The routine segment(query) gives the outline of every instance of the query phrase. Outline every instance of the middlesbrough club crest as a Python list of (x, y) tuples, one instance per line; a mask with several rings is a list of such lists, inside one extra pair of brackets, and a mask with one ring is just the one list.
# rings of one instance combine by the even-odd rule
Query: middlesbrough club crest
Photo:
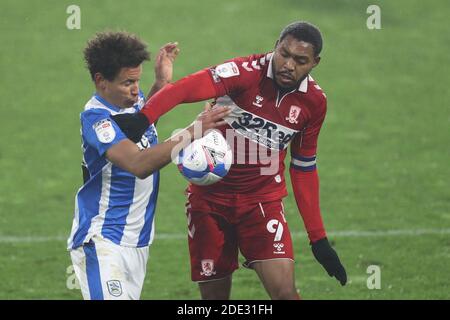
[(205, 259), (201, 261), (202, 270), (203, 270), (200, 274), (208, 277), (216, 274), (216, 272), (214, 270), (214, 261), (211, 259)]
[(289, 115), (286, 119), (289, 123), (294, 124), (298, 124), (298, 120), (297, 120), (300, 114), (301, 110), (301, 108), (297, 106), (292, 105), (290, 108)]

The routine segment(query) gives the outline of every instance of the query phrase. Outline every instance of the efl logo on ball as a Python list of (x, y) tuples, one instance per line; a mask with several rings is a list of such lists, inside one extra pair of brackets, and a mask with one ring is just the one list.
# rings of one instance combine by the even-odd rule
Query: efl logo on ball
[(230, 148), (226, 140), (220, 132), (216, 130), (212, 130), (203, 137), (193, 142), (179, 153), (177, 164), (179, 170), (186, 179), (196, 185), (210, 185), (219, 181), (227, 174), (230, 168), (233, 156)]

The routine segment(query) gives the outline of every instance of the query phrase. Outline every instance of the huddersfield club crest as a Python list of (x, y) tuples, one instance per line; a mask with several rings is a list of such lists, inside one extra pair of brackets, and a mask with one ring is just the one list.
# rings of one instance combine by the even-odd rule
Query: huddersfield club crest
[(290, 108), (289, 115), (286, 119), (289, 123), (294, 124), (298, 124), (298, 120), (297, 120), (300, 114), (301, 110), (301, 108), (297, 106), (292, 105)]
[(201, 261), (202, 271), (200, 274), (208, 277), (216, 274), (216, 272), (214, 270), (214, 261), (211, 259), (205, 259)]
[(121, 282), (118, 280), (110, 280), (106, 282), (107, 284), (108, 290), (111, 295), (115, 297), (118, 297), (122, 295), (122, 289)]

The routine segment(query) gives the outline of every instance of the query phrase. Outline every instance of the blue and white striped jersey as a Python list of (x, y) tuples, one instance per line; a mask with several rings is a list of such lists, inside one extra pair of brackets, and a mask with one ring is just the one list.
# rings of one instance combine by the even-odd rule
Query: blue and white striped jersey
[[(75, 200), (75, 210), (71, 234), (68, 240), (68, 250), (74, 249), (89, 241), (94, 235), (105, 238), (119, 245), (130, 247), (141, 247), (149, 245), (153, 241), (154, 231), (154, 217), (159, 185), (159, 171), (144, 179), (140, 179), (128, 172), (112, 164), (106, 157), (105, 153), (111, 147), (127, 137), (110, 117), (119, 113), (134, 113), (139, 111), (145, 103), (143, 95), (141, 91), (138, 102), (132, 108), (122, 109), (110, 104), (99, 96), (95, 95), (89, 100), (80, 116), (81, 120), (81, 128), (83, 159), (89, 173), (88, 179), (78, 191)], [(157, 144), (157, 135), (156, 128), (152, 125), (147, 130), (138, 144), (139, 149), (149, 148)]]

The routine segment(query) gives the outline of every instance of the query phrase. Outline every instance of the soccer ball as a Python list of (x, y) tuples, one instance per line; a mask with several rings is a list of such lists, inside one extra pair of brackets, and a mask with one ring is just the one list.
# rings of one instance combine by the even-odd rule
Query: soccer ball
[(232, 160), (232, 151), (226, 140), (223, 136), (220, 131), (212, 130), (210, 132), (201, 138), (194, 141), (180, 152), (177, 159), (177, 165), (180, 172), (186, 179), (194, 184), (203, 186), (215, 183), (222, 179), (228, 172), (230, 168)]

